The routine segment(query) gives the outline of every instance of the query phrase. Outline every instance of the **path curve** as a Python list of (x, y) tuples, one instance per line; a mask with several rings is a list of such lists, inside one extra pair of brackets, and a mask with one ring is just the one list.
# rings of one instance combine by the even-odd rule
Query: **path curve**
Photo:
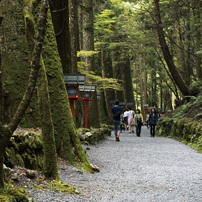
[(90, 163), (100, 166), (101, 172), (95, 174), (81, 173), (74, 171), (72, 166), (61, 165), (60, 176), (61, 180), (79, 188), (83, 195), (70, 195), (63, 193), (40, 192), (35, 190), (30, 192), (37, 202), (52, 201), (61, 201), (84, 202), (88, 201), (109, 202), (192, 202), (202, 202), (202, 154), (198, 153), (190, 147), (171, 139), (165, 138), (151, 138), (149, 135), (149, 130), (143, 127), (141, 137), (137, 137), (133, 134), (126, 132), (122, 133), (120, 137), (120, 142), (116, 142), (113, 135), (102, 141), (95, 146), (90, 146), (90, 150), (87, 151)]

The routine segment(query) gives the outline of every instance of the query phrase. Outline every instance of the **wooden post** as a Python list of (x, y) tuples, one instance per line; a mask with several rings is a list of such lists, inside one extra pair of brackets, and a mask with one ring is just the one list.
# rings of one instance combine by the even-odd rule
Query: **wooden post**
[(70, 106), (73, 119), (74, 119), (74, 100), (73, 99), (69, 99), (70, 102)]
[(88, 128), (88, 101), (85, 101), (85, 128)]

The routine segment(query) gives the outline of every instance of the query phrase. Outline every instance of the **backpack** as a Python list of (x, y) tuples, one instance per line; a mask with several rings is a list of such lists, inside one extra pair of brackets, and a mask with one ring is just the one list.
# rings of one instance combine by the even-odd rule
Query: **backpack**
[(118, 119), (120, 117), (121, 113), (119, 110), (114, 116), (115, 119)]
[(137, 124), (138, 126), (142, 125), (142, 122), (141, 117), (137, 117)]

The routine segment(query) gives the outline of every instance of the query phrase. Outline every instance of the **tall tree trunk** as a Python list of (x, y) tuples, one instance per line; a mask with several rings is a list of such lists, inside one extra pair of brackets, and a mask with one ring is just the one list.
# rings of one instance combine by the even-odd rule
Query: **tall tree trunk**
[(144, 92), (143, 91), (143, 84), (142, 69), (142, 55), (140, 52), (139, 57), (139, 72), (140, 86), (140, 99), (141, 107), (140, 105), (141, 109), (141, 113), (144, 109), (143, 106), (144, 103), (143, 102), (144, 93), (143, 95)]
[[(201, 17), (201, 2), (197, 1), (199, 0), (194, 0), (192, 1), (193, 13), (195, 30), (196, 42), (195, 53), (196, 53), (202, 49), (200, 49), (201, 43), (201, 34), (202, 36), (201, 32), (202, 28)], [(202, 79), (202, 72), (201, 61), (202, 61), (200, 56), (197, 56), (196, 60), (196, 64), (197, 76), (198, 78)]]
[(53, 121), (55, 138), (56, 145), (56, 149), (59, 156), (67, 160), (74, 165), (82, 166), (83, 169), (87, 171), (91, 171), (91, 167), (89, 163), (85, 153), (83, 149), (79, 138), (77, 132), (72, 116), (67, 93), (63, 77), (63, 71), (59, 55), (58, 56), (57, 44), (55, 39), (53, 26), (50, 15), (48, 19), (47, 34), (45, 40), (43, 53), (43, 57), (47, 73), (49, 91), (51, 107), (51, 112)]
[(1, 189), (4, 185), (3, 178), (4, 178), (3, 167), (3, 159), (5, 151), (6, 146), (7, 147), (9, 139), (19, 124), (22, 119), (25, 112), (31, 100), (35, 87), (38, 74), (38, 71), (40, 67), (40, 57), (42, 49), (43, 42), (45, 34), (47, 6), (47, 2), (46, 0), (42, 0), (42, 6), (41, 4), (40, 14), (38, 18), (37, 29), (38, 30), (35, 44), (31, 66), (31, 69), (28, 82), (27, 88), (23, 98), (14, 116), (11, 121), (8, 125), (2, 125), (2, 123), (0, 123), (0, 171), (0, 187)]
[(143, 80), (144, 86), (144, 104), (148, 104), (147, 95), (147, 70), (144, 70), (143, 74), (144, 82)]
[(123, 71), (122, 75), (123, 73), (124, 88), (123, 92), (124, 94), (125, 102), (128, 103), (133, 103), (133, 105), (135, 104), (134, 101), (133, 86), (132, 84), (131, 69), (129, 56), (126, 56), (125, 61), (123, 63)]
[[(117, 79), (117, 81), (118, 79), (120, 84), (121, 82), (122, 76), (122, 72), (123, 72), (121, 68), (121, 62), (120, 57), (121, 59), (121, 53), (117, 52), (119, 51), (114, 51), (112, 55), (112, 59), (113, 73), (113, 78)], [(115, 90), (115, 97), (113, 97), (121, 102), (124, 102), (124, 97), (123, 90), (119, 89), (121, 90)]]
[[(69, 0), (69, 5), (70, 25), (70, 29), (71, 47), (71, 63), (72, 67), (71, 69), (71, 73), (76, 73), (78, 72), (77, 65), (77, 51), (81, 50), (80, 49), (79, 44), (79, 34), (78, 15), (78, 0)], [(82, 117), (84, 117), (83, 114), (84, 114), (82, 108), (83, 108), (82, 104), (84, 103), (80, 102), (75, 102), (75, 118), (76, 126), (78, 127), (82, 127)]]
[(77, 73), (77, 52), (79, 49), (79, 35), (78, 18), (78, 0), (69, 0), (69, 6), (70, 24), (70, 29), (71, 47), (71, 57), (72, 73)]
[[(111, 53), (109, 51), (105, 50), (102, 49), (101, 51), (102, 65), (101, 65), (103, 70), (102, 71), (102, 76), (105, 78), (113, 78), (113, 71), (112, 62)], [(104, 89), (104, 96), (103, 96), (105, 103), (106, 109), (108, 114), (108, 118), (111, 119), (111, 114), (112, 114), (111, 110), (111, 106), (110, 101), (113, 100), (114, 100), (115, 96), (114, 90), (110, 89)]]
[[(2, 75), (2, 60), (1, 51), (0, 53), (0, 123), (4, 123), (4, 94), (3, 90)], [(3, 20), (3, 17), (0, 16), (0, 28)], [(1, 34), (0, 36), (1, 38)]]
[(2, 64), (1, 55), (1, 51), (0, 54), (0, 123), (4, 123), (4, 93), (3, 89), (2, 76)]
[(55, 143), (54, 130), (50, 106), (50, 100), (49, 96), (48, 83), (46, 73), (45, 66), (42, 58), (42, 64), (39, 73), (37, 88), (38, 94), (38, 100), (41, 117), (42, 137), (43, 141), (44, 153), (44, 162), (43, 168), (45, 176), (49, 178), (58, 179), (59, 177), (58, 172), (57, 159), (57, 155)]
[(192, 94), (192, 93), (188, 86), (187, 86), (182, 78), (179, 73), (176, 66), (175, 65), (169, 50), (168, 46), (166, 42), (164, 33), (163, 29), (163, 25), (161, 19), (159, 5), (159, 0), (154, 0), (155, 13), (156, 19), (156, 27), (159, 38), (159, 40), (164, 57), (165, 60), (167, 64), (172, 76), (180, 90), (184, 96), (187, 96)]
[[(83, 49), (86, 51), (94, 51), (94, 24), (93, 5), (93, 0), (83, 0), (83, 6), (82, 4), (83, 12)], [(89, 126), (90, 127), (100, 127), (99, 114), (98, 108), (97, 97), (96, 93), (92, 93), (92, 97), (93, 101), (89, 103), (89, 113), (88, 117), (89, 121), (88, 120)], [(86, 70), (93, 71), (95, 70), (94, 65), (94, 57), (93, 55), (89, 57), (85, 57), (86, 69)]]
[[(39, 72), (40, 72), (38, 79), (37, 87), (38, 91), (38, 100), (41, 117), (42, 136), (44, 148), (44, 166), (43, 164), (44, 172), (46, 177), (50, 177), (54, 179), (58, 179), (57, 155), (55, 145), (54, 131), (51, 114), (50, 111), (50, 102), (48, 88), (48, 84), (46, 76), (46, 72), (42, 56), (41, 59), (41, 64), (42, 64)], [(25, 6), (23, 10), (24, 11), (25, 21), (26, 21), (25, 25), (30, 25), (25, 27), (29, 43), (31, 53), (33, 51), (34, 43), (35, 27), (35, 23), (33, 13), (33, 6), (31, 2), (27, 2), (29, 3), (27, 5), (25, 1)]]
[(68, 0), (51, 0), (49, 2), (52, 18), (54, 28), (57, 44), (59, 54), (61, 59), (63, 70), (64, 73), (70, 73), (72, 72), (71, 67), (71, 54), (70, 41), (69, 22), (69, 13)]

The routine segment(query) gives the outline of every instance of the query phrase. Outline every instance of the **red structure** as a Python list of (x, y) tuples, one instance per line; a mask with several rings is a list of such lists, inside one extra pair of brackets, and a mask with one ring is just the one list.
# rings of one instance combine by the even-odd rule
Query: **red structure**
[(144, 105), (145, 115), (145, 121), (146, 119), (148, 107), (148, 104), (144, 104), (143, 107)]
[(83, 74), (64, 74), (64, 79), (68, 95), (68, 97), (70, 101), (70, 105), (73, 118), (74, 118), (74, 102), (75, 100), (79, 100), (80, 98), (79, 99), (78, 93), (79, 85), (84, 85), (85, 77), (85, 75)]
[(95, 90), (95, 85), (83, 85), (85, 86), (80, 86), (79, 91), (83, 91), (83, 96), (82, 100), (85, 101), (85, 128), (88, 128), (88, 107), (89, 101), (93, 101), (93, 99), (91, 99), (91, 92), (94, 92)]

